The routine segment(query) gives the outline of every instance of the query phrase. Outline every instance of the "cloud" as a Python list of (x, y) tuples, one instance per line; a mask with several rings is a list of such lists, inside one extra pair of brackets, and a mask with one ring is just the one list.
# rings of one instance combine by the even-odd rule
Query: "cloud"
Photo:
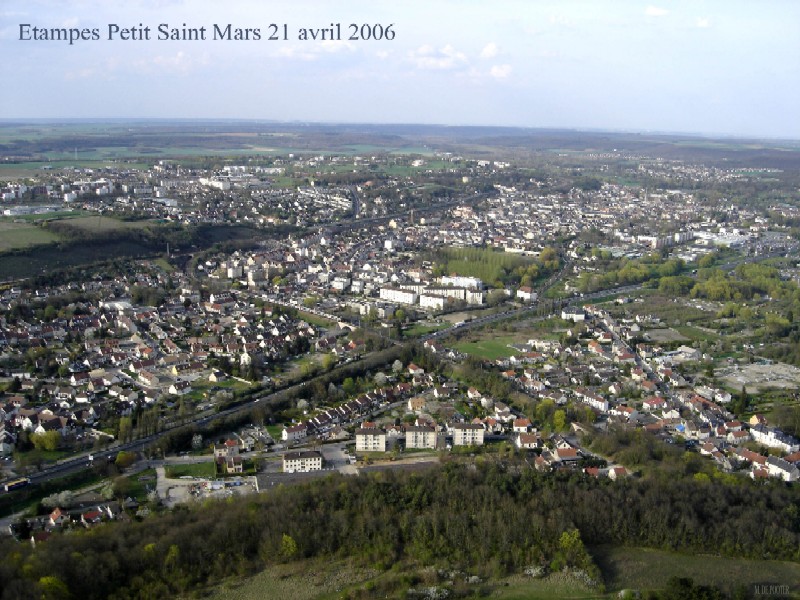
[(649, 17), (661, 17), (666, 15), (670, 12), (668, 10), (650, 5), (645, 10), (645, 15)]
[(97, 74), (97, 71), (93, 68), (88, 67), (77, 70), (65, 72), (64, 76), (65, 80), (69, 81), (73, 81), (77, 80), (94, 78)]
[(355, 51), (355, 44), (348, 41), (330, 40), (319, 42), (318, 47), (323, 50), (330, 53), (337, 53), (343, 51)]
[(174, 72), (185, 74), (198, 68), (206, 67), (209, 63), (208, 54), (204, 53), (199, 56), (194, 56), (182, 50), (170, 55), (157, 55), (151, 58), (138, 60), (134, 62), (134, 66), (145, 72), (159, 71)]
[(496, 79), (506, 79), (510, 75), (512, 71), (512, 67), (506, 63), (501, 65), (493, 65), (490, 70), (490, 75)]
[(318, 53), (309, 52), (306, 48), (302, 48), (297, 46), (281, 46), (276, 53), (275, 56), (288, 59), (295, 59), (307, 61), (315, 60), (319, 57)]
[(499, 50), (497, 46), (494, 42), (490, 42), (481, 50), (480, 54), (480, 58), (486, 59), (490, 59), (496, 57)]
[(424, 45), (409, 53), (409, 56), (419, 69), (430, 70), (449, 70), (464, 66), (468, 63), (467, 57), (464, 53), (456, 50), (449, 44), (438, 50), (429, 45)]
[(699, 17), (696, 19), (695, 26), (698, 28), (709, 28), (710, 26), (710, 20), (707, 18), (703, 17)]

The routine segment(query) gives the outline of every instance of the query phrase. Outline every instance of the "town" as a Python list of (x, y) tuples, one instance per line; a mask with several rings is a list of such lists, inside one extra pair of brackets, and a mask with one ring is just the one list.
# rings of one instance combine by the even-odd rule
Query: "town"
[[(793, 483), (800, 479), (800, 376), (793, 315), (800, 309), (797, 209), (790, 201), (739, 201), (738, 190), (783, 177), (781, 169), (724, 168), (620, 151), (565, 158), (484, 160), (433, 148), (426, 153), (298, 153), (209, 160), (163, 159), (149, 165), (49, 166), (2, 186), (2, 231), (25, 243), (9, 247), (0, 301), (0, 444), (6, 533), (38, 543), (63, 530), (94, 527), (106, 521), (136, 519), (201, 499), (261, 494), (328, 475), (426, 469), (448, 461), (506, 460), (543, 474), (569, 471), (613, 481), (677, 469), (699, 481), (755, 480)], [(19, 259), (37, 245), (67, 244), (55, 271)], [(107, 260), (70, 264), (70, 244), (111, 249)], [(124, 240), (147, 248), (143, 256), (113, 255)]]

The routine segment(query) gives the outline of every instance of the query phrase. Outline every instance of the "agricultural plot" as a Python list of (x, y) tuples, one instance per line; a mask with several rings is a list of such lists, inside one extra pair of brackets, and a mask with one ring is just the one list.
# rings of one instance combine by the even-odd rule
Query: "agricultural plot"
[(29, 223), (20, 223), (7, 220), (0, 220), (0, 252), (28, 248), (33, 246), (55, 242), (59, 240), (59, 237), (53, 233)]
[(147, 221), (123, 221), (105, 216), (97, 215), (69, 219), (68, 223), (71, 228), (80, 229), (90, 233), (105, 233), (124, 230), (138, 229), (142, 229), (152, 225), (154, 223)]
[(674, 329), (668, 328), (662, 329), (650, 329), (645, 332), (645, 338), (655, 343), (661, 344), (673, 342), (682, 342), (689, 341), (689, 339)]

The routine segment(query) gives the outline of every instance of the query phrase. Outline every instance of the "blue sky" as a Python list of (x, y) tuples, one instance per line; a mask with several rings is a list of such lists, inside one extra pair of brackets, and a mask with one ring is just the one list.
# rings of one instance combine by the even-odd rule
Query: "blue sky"
[[(800, 138), (800, 3), (793, 0), (582, 1), (494, 0), (403, 0), (293, 0), (1, 0), (0, 9), (0, 75), (7, 86), (0, 100), (0, 118), (239, 118), (290, 121), (451, 124), (586, 128)], [(261, 41), (158, 41), (156, 28), (163, 23), (171, 27), (206, 27), (209, 39), (213, 24), (261, 29)], [(395, 36), (392, 41), (298, 41), (299, 29), (324, 27), (340, 22), (344, 39), (350, 34), (349, 23), (393, 25)], [(101, 39), (77, 42), (20, 40), (20, 23), (43, 28), (97, 28)], [(150, 26), (151, 41), (106, 40), (110, 23), (123, 27)], [(290, 40), (268, 41), (269, 23), (286, 24)]]

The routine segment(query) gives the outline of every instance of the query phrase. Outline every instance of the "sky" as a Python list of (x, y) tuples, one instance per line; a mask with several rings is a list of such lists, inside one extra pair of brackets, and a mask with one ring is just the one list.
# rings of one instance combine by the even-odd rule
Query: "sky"
[[(0, 74), (6, 91), (0, 96), (0, 119), (143, 118), (253, 119), (337, 123), (395, 123), (508, 126), (686, 133), (800, 139), (800, 2), (793, 0), (550, 0), (101, 0), (0, 0)], [(214, 27), (258, 30), (261, 40), (213, 39)], [(205, 40), (159, 39), (159, 25), (169, 33), (205, 28)], [(310, 39), (332, 24), (340, 24), (341, 41)], [(90, 39), (34, 39), (62, 28)], [(348, 39), (354, 31), (373, 39)], [(143, 39), (143, 27), (150, 27), (150, 39)]]

